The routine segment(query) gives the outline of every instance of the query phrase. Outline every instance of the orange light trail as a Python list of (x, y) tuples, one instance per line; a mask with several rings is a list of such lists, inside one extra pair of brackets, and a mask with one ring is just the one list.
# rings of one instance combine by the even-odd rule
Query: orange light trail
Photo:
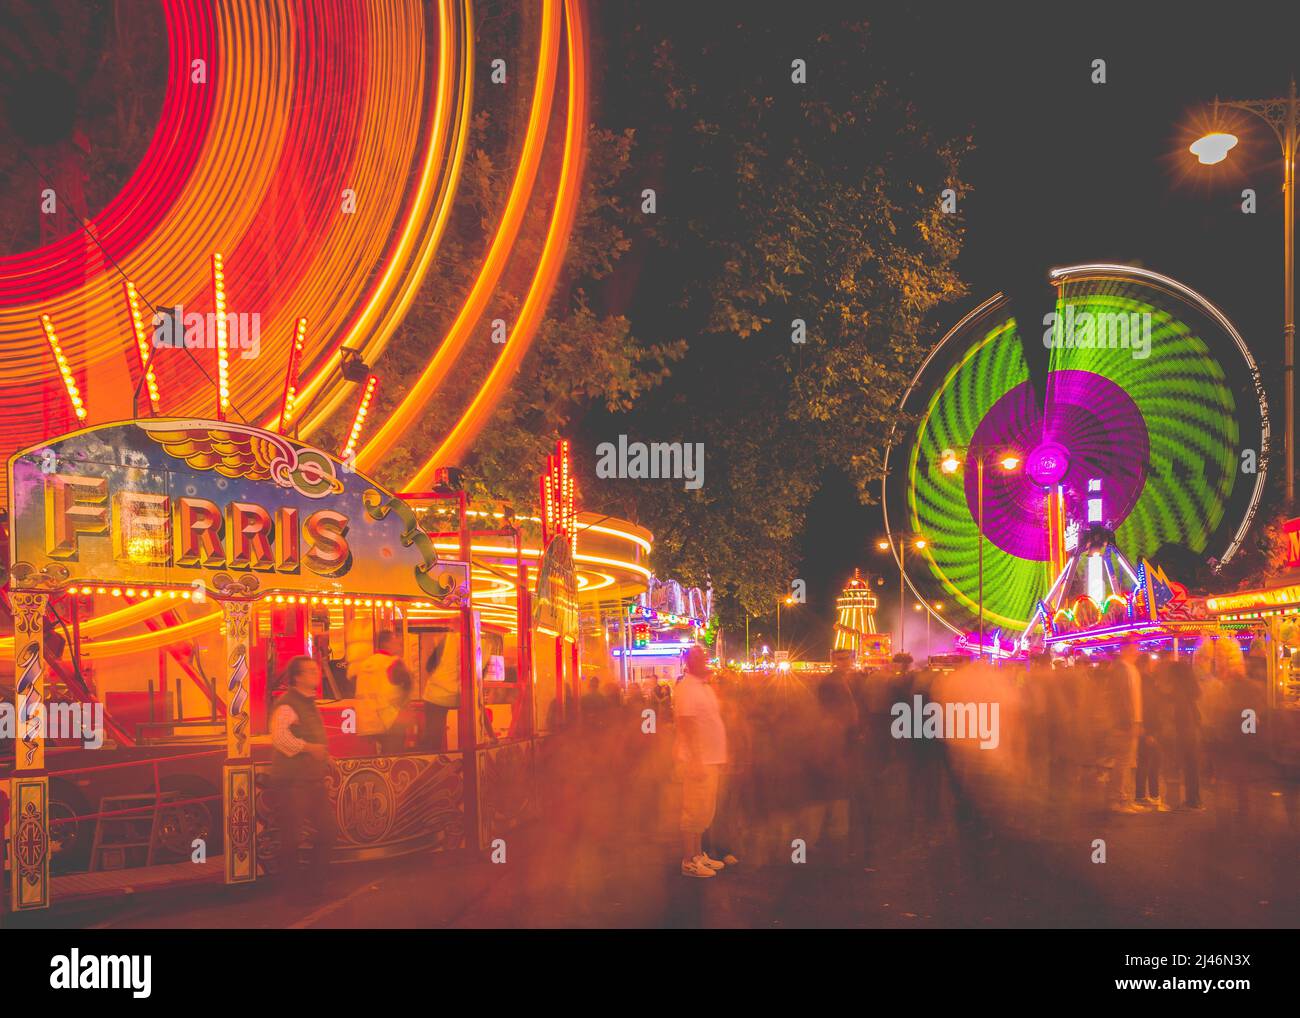
[(561, 22), (559, 0), (544, 0), (538, 68), (522, 154), (501, 220), (482, 267), (465, 302), (445, 338), (419, 377), (371, 440), (358, 453), (357, 464), (360, 469), (370, 469), (398, 442), (405, 430), (424, 410), (432, 395), (447, 376), (478, 322), (505, 268), (522, 223), (540, 164), (550, 115), (558, 63)]
[(550, 227), (539, 263), (517, 321), (486, 380), (462, 417), (424, 465), (404, 486), (408, 490), (428, 487), (438, 465), (454, 464), (463, 456), (484, 425), (518, 369), (539, 324), (562, 265), (577, 208), (585, 150), (586, 128), (586, 51), (582, 4), (576, 0), (566, 0), (568, 39), (568, 120), (561, 177)]
[[(229, 364), (227, 401), (254, 420), (273, 420), (279, 412), (292, 331), (299, 316), (312, 322), (313, 346), (304, 356), (296, 400), (300, 419), (309, 399), (350, 399), (351, 387), (338, 378), (336, 349), (343, 343), (359, 347), (370, 363), (418, 290), (449, 218), (468, 131), (472, 66), (470, 0), (327, 0), (283, 7), (245, 0), (209, 5), (187, 0), (159, 0), (168, 43), (157, 51), (166, 68), (166, 92), (150, 146), (116, 199), (86, 222), (122, 274), (104, 258), (87, 258), (88, 239), (80, 230), (34, 250), (0, 258), (0, 456), (51, 434), (48, 410), (53, 374), (30, 326), (44, 312), (60, 325), (60, 345), (70, 368), (86, 374), (81, 394), (95, 421), (129, 418), (139, 367), (138, 341), (122, 289), (125, 275), (136, 286), (148, 329), (148, 298), (206, 316), (215, 312), (209, 255), (221, 251), (229, 303), (261, 314), (262, 354)], [(153, 370), (167, 413), (211, 417), (214, 388), (184, 351), (159, 350)], [(203, 88), (190, 80), (197, 59), (207, 67)], [(355, 212), (343, 212), (343, 191), (355, 193)]]
[[(415, 194), (413, 210), (362, 314), (352, 323), (324, 364), (303, 384), (298, 404), (311, 404), (312, 415), (301, 424), (304, 437), (326, 422), (346, 398), (347, 385), (338, 378), (339, 345), (359, 349), (363, 358), (374, 364), (417, 293), (449, 221), (468, 143), (472, 111), (473, 36), (472, 25), (472, 0), (460, 0), (459, 7), (449, 0), (439, 0), (438, 86), (436, 95), (432, 136)], [(418, 228), (422, 221), (429, 224), (422, 235)]]

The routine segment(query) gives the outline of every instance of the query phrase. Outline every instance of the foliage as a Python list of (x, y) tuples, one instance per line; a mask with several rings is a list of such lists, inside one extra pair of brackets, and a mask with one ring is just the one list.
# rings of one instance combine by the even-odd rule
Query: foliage
[[(970, 141), (933, 137), (887, 79), (888, 43), (859, 22), (811, 37), (800, 16), (776, 17), (764, 7), (750, 14), (703, 14), (689, 46), (659, 42), (644, 75), (644, 95), (625, 101), (649, 104), (664, 155), (652, 235), (660, 248), (641, 285), (669, 298), (631, 314), (637, 333), (689, 338), (689, 353), (667, 382), (629, 412), (588, 422), (593, 441), (633, 440), (703, 442), (706, 458), (704, 486), (694, 492), (672, 482), (602, 481), (609, 503), (629, 507), (655, 532), (655, 569), (691, 585), (712, 582), (730, 622), (769, 610), (775, 596), (787, 592), (808, 503), (827, 467), (845, 470), (866, 502), (883, 470), (883, 452), (900, 394), (934, 335), (929, 314), (965, 291), (953, 267), (963, 237), (960, 218), (940, 210), (943, 189), (966, 193), (958, 171)], [(791, 55), (807, 61), (808, 84), (791, 82)], [(793, 320), (806, 323), (806, 342), (792, 342)], [(655, 35), (637, 25), (631, 34)]]

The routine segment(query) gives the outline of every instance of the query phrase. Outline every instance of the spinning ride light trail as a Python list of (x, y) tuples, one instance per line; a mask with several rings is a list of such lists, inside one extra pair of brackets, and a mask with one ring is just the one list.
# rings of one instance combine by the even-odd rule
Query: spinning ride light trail
[[(0, 257), (0, 442), (12, 451), (36, 435), (52, 436), (76, 424), (69, 416), (49, 418), (54, 377), (45, 340), (31, 326), (48, 313), (92, 422), (130, 417), (130, 377), (141, 372), (134, 322), (121, 294), (125, 275), (147, 307), (178, 307), (203, 315), (214, 311), (208, 258), (218, 250), (224, 255), (225, 288), (233, 309), (259, 313), (265, 347), (255, 356), (229, 358), (229, 402), (252, 418), (276, 414), (294, 326), (300, 316), (313, 321), (313, 343), (299, 393), (318, 410), (351, 391), (333, 372), (336, 347), (351, 341), (372, 359), (386, 341), (428, 266), (449, 213), (468, 123), (470, 35), (468, 2), (447, 0), (429, 8), (412, 0), (335, 0), (273, 17), (269, 5), (243, 0), (218, 5), (170, 0), (159, 5), (167, 27), (168, 86), (152, 141), (133, 176), (109, 205), (80, 230), (41, 248)], [(214, 390), (186, 356), (155, 356), (153, 369), (168, 412), (210, 415)], [(355, 196), (355, 212), (344, 211), (345, 191)]]
[[(954, 630), (977, 614), (977, 510), (971, 485), (975, 470), (951, 471), (941, 468), (947, 449), (1009, 449), (1023, 467), (1013, 473), (986, 472), (984, 610), (990, 626), (1021, 631), (1056, 573), (1070, 537), (1087, 526), (1090, 483), (1105, 485), (1105, 523), (1135, 562), (1173, 544), (1222, 564), (1234, 554), (1262, 496), (1269, 435), (1268, 413), (1257, 368), (1243, 341), (1219, 310), (1192, 290), (1160, 274), (1119, 265), (1084, 265), (1052, 271), (1058, 294), (1052, 317), (1022, 330), (1002, 295), (983, 303), (951, 330), (926, 360), (900, 405), (920, 421), (890, 452), (884, 490), (889, 528), (922, 531), (932, 538), (923, 556), (913, 556), (908, 581), (923, 600), (942, 591), (968, 618), (943, 619)], [(1142, 331), (1099, 344), (1067, 330), (1116, 322), (1137, 323)], [(1247, 451), (1259, 460), (1255, 474), (1240, 469)]]

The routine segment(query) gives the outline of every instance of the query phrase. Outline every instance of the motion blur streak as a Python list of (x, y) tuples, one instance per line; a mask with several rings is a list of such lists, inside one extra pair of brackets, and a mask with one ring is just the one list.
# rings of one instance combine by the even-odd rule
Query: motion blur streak
[(586, 53), (583, 32), (583, 11), (579, 0), (566, 0), (568, 35), (568, 118), (563, 166), (550, 228), (536, 272), (517, 321), (488, 377), (464, 415), (417, 474), (407, 482), (406, 488), (418, 488), (430, 484), (437, 465), (457, 462), (476, 437), (517, 371), (540, 322), (563, 262), (578, 203), (585, 151), (586, 125)]
[(560, 8), (558, 0), (548, 0), (544, 3), (537, 75), (522, 154), (501, 221), (481, 270), (464, 305), (432, 359), (398, 406), (371, 440), (364, 445), (356, 459), (358, 469), (370, 469), (400, 438), (404, 430), (414, 418), (423, 412), (429, 398), (446, 377), (478, 322), (507, 263), (519, 231), (541, 160), (554, 92), (560, 39)]

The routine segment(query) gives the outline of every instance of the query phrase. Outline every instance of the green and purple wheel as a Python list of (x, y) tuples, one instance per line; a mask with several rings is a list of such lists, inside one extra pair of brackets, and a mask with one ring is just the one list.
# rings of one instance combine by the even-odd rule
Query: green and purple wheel
[(1018, 636), (1050, 584), (1047, 513), (1048, 491), (1059, 490), (1072, 525), (1098, 517), (1132, 561), (1177, 546), (1217, 567), (1234, 555), (1256, 511), (1264, 487), (1269, 438), (1267, 405), (1258, 368), (1244, 341), (1221, 311), (1190, 288), (1159, 274), (1129, 266), (1097, 264), (1052, 270), (1057, 305), (1041, 320), (1022, 327), (1002, 293), (980, 304), (947, 333), (923, 363), (899, 405), (909, 423), (887, 453), (884, 504), (888, 530), (924, 534), (927, 547), (908, 557), (908, 582), (921, 599), (948, 601), (943, 618), (957, 632), (972, 627), (979, 609), (978, 463), (984, 461), (983, 594), (985, 626)]

